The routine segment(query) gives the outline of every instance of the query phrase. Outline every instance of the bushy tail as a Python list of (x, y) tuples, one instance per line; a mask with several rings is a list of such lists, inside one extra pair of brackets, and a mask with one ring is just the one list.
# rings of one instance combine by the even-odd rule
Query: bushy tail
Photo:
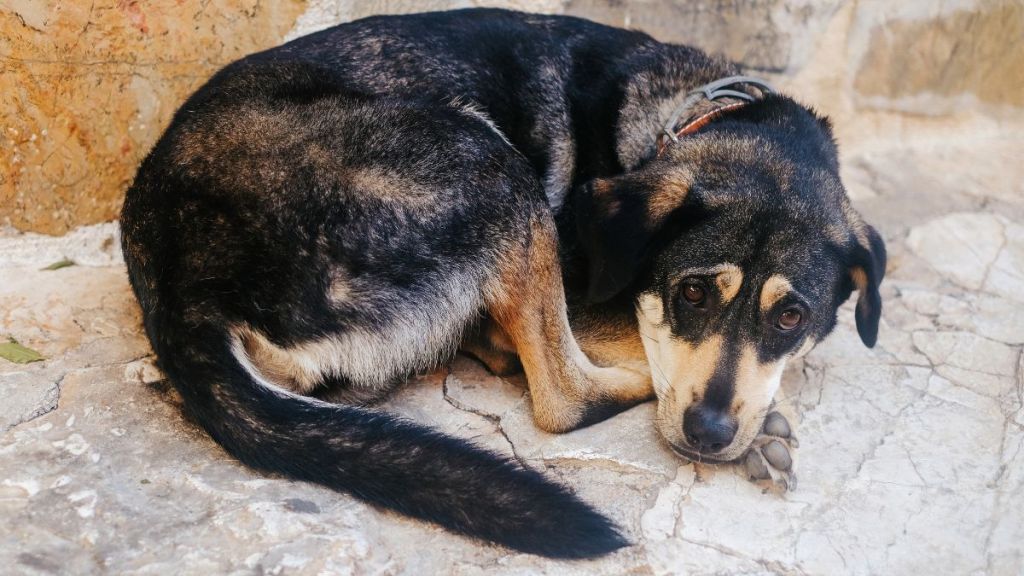
[(344, 491), (368, 502), (439, 524), (450, 530), (508, 546), (516, 550), (556, 558), (584, 558), (605, 554), (628, 544), (613, 523), (561, 486), (514, 462), (468, 443), (385, 413), (326, 403), (289, 394), (259, 382), (236, 355), (231, 334), (221, 327), (209, 324), (177, 328), (162, 326), (152, 333), (162, 366), (184, 398), (186, 409), (227, 451), (249, 466)]

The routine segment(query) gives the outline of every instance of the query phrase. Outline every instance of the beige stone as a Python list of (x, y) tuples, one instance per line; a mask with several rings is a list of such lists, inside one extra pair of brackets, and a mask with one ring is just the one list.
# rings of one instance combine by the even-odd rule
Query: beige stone
[(258, 0), (190, 0), (66, 2), (20, 0), (0, 3), (0, 92), (5, 96), (0, 104), (0, 224), (51, 234), (66, 232), (75, 225), (113, 220), (136, 168), (184, 98), (221, 66), (245, 54), (279, 43), (304, 7), (301, 0), (262, 2)]
[(960, 286), (972, 289), (979, 289), (1018, 302), (1024, 302), (1024, 278), (1019, 271), (1024, 262), (1024, 226), (1000, 216), (982, 213), (959, 213), (938, 218), (911, 230), (907, 241), (908, 247), (935, 269)]
[(985, 285), (987, 290), (1014, 300), (1020, 303), (1024, 303), (1024, 275), (1021, 271), (1024, 267), (1024, 225), (1016, 223), (1008, 223), (1003, 229), (1003, 247), (992, 266)]
[(908, 239), (908, 246), (936, 269), (963, 287), (978, 290), (984, 285), (990, 269), (1004, 245), (1003, 222), (995, 215), (976, 213), (961, 213), (940, 218), (912, 230)]
[(974, 9), (963, 9), (917, 20), (893, 19), (881, 23), (872, 30), (868, 51), (860, 62), (854, 85), (860, 95), (871, 97), (872, 104), (881, 105), (885, 102), (902, 107), (909, 112), (916, 112), (912, 97), (932, 94), (947, 97), (972, 97), (983, 103), (1001, 105), (1024, 106), (1024, 48), (1024, 5), (1013, 0), (980, 1)]
[(913, 338), (915, 344), (931, 361), (935, 365), (946, 365), (987, 374), (1006, 376), (1013, 376), (1016, 371), (1017, 352), (1010, 346), (969, 333), (951, 332), (914, 332)]
[(748, 69), (770, 74), (789, 73), (805, 64), (810, 54), (810, 49), (819, 36), (822, 28), (841, 3), (837, 0), (816, 1), (806, 0), (726, 0), (714, 2), (681, 2), (669, 0), (650, 0), (627, 2), (612, 0), (568, 0), (565, 9), (566, 13), (596, 20), (611, 25), (642, 30), (663, 41), (695, 45), (739, 63)]
[[(1021, 202), (1024, 177), (999, 177), (1021, 143), (1024, 109), (1021, 105), (1021, 38), (1022, 5), (1012, 0), (958, 0), (939, 5), (921, 0), (900, 3), (793, 0), (732, 0), (709, 3), (683, 3), (666, 0), (431, 0), (427, 3), (402, 0), (288, 0), (270, 3), (246, 0), (128, 2), (66, 3), (6, 0), (0, 19), (0, 90), (9, 97), (0, 108), (0, 224), (47, 233), (62, 233), (77, 225), (112, 220), (137, 165), (183, 99), (220, 66), (244, 54), (338, 23), (374, 14), (489, 6), (582, 16), (610, 24), (642, 29), (663, 40), (690, 43), (740, 62), (749, 70), (767, 75), (782, 87), (836, 119), (836, 131), (851, 162), (847, 163), (854, 197), (871, 198), (880, 173), (862, 175), (861, 151), (890, 156), (894, 150), (877, 148), (887, 138), (971, 139), (970, 147), (986, 146), (991, 152), (977, 157), (969, 179), (980, 187), (998, 189), (1000, 201)], [(892, 168), (883, 166), (882, 183), (910, 163), (935, 162), (920, 173), (943, 174), (942, 166), (956, 161), (960, 150), (933, 151), (913, 159), (893, 157)], [(994, 196), (970, 186), (964, 192), (981, 197)]]

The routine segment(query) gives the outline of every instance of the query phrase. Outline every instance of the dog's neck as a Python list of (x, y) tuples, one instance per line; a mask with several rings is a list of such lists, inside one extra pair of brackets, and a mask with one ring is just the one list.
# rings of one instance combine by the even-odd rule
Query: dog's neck
[(653, 59), (642, 72), (627, 77), (623, 90), (623, 98), (615, 136), (615, 151), (619, 163), (625, 171), (629, 171), (655, 156), (659, 150), (659, 143), (667, 120), (685, 104), (691, 117), (699, 118), (725, 105), (742, 103), (744, 99), (728, 98), (716, 101), (702, 99), (687, 106), (688, 95), (696, 88), (720, 78), (737, 75), (738, 71), (734, 65), (707, 57), (703, 59), (695, 59), (691, 51), (677, 55), (671, 49), (663, 58)]
[(669, 119), (662, 127), (662, 133), (658, 135), (657, 155), (661, 155), (668, 146), (679, 143), (680, 139), (695, 133), (728, 112), (737, 110), (770, 94), (774, 89), (764, 81), (755, 77), (745, 76), (732, 76), (720, 79), (690, 91), (681, 105), (675, 109)]

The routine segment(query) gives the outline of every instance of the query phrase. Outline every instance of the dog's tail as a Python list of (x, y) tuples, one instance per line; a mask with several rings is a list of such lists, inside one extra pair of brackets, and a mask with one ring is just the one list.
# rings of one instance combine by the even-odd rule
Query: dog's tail
[(249, 466), (344, 491), (368, 502), (441, 525), (453, 531), (506, 545), (515, 550), (557, 558), (582, 558), (603, 555), (628, 544), (612, 522), (565, 489), (532, 470), (466, 442), (385, 413), (348, 406), (330, 404), (285, 392), (259, 379), (230, 331), (213, 323), (175, 327), (163, 322), (150, 333), (163, 369), (184, 398), (186, 410), (229, 452)]

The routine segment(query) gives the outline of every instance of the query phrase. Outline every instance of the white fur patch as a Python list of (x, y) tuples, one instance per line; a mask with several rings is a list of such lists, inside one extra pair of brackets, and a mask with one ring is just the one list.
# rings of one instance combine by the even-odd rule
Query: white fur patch
[[(432, 368), (454, 353), (461, 340), (463, 329), (482, 306), (482, 297), (476, 279), (453, 275), (443, 279), (436, 279), (418, 293), (416, 302), (403, 302), (374, 328), (352, 327), (342, 332), (287, 347), (276, 346), (247, 327), (236, 327), (234, 331), (240, 346), (243, 338), (250, 338), (255, 334), (259, 344), (273, 361), (273, 367), (279, 372), (286, 372), (301, 393), (309, 391), (326, 376), (343, 377), (353, 385), (382, 388), (410, 372)], [(346, 305), (359, 305), (350, 300)], [(257, 371), (259, 358), (255, 358)], [(239, 349), (245, 353), (244, 345)]]
[(253, 365), (239, 337), (232, 336), (231, 348), (234, 356), (239, 363), (253, 379), (261, 386), (283, 397), (287, 397), (300, 399), (313, 405), (324, 406), (331, 406), (331, 404), (318, 399), (300, 395), (269, 381), (263, 377), (259, 370)]

